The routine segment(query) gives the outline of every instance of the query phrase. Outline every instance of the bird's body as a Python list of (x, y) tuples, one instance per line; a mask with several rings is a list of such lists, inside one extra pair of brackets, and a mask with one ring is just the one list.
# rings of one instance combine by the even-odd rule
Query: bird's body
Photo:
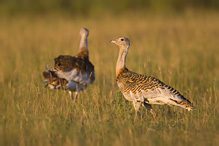
[(117, 83), (120, 89), (127, 100), (135, 102), (144, 102), (148, 104), (156, 104), (165, 105), (163, 104), (174, 105), (179, 106), (188, 109), (189, 111), (191, 107), (186, 105), (191, 103), (181, 95), (178, 91), (171, 87), (165, 84), (159, 80), (155, 78), (150, 76), (142, 75), (132, 72), (127, 69), (123, 69), (117, 77)]
[(75, 92), (76, 93), (75, 98), (77, 97), (79, 92), (82, 90), (86, 89), (88, 85), (93, 83), (95, 79), (95, 73), (93, 64), (89, 61), (89, 56), (87, 43), (87, 39), (89, 32), (86, 28), (82, 28), (80, 32), (81, 36), (81, 40), (79, 50), (77, 56), (63, 55), (61, 55), (54, 59), (55, 63), (54, 68), (52, 69), (47, 68), (47, 72), (43, 72), (43, 75), (47, 82), (47, 86), (48, 86), (52, 89), (64, 89), (68, 90), (72, 98), (73, 98), (73, 92)]
[(144, 105), (148, 110), (150, 110), (153, 115), (156, 116), (155, 112), (152, 109), (151, 104), (155, 104), (164, 105), (164, 104), (177, 106), (190, 110), (194, 108), (191, 104), (192, 103), (188, 100), (176, 90), (173, 88), (165, 84), (159, 80), (153, 77), (139, 74), (136, 73), (128, 70), (125, 65), (126, 57), (129, 47), (129, 40), (126, 38), (122, 37), (115, 40), (110, 41), (116, 44), (119, 46), (120, 50), (119, 56), (117, 62), (116, 68), (116, 72), (117, 84), (124, 96), (128, 101), (132, 101), (137, 114), (138, 109), (139, 111), (140, 105)]

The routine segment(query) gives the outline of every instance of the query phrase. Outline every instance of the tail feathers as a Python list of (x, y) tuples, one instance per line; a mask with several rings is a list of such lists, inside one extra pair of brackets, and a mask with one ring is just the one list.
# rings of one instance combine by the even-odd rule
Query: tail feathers
[(50, 71), (50, 69), (48, 65), (46, 67), (47, 72), (48, 71)]
[(68, 81), (64, 79), (60, 78), (58, 78), (54, 71), (49, 71), (47, 72), (42, 72), (43, 77), (44, 77), (46, 82), (47, 82), (45, 85), (45, 87), (49, 86), (51, 90), (52, 89), (65, 89), (67, 84), (68, 84)]
[(177, 105), (186, 109), (189, 111), (191, 110), (195, 110), (195, 108), (190, 101), (186, 99), (182, 101), (179, 101), (171, 99), (170, 100), (174, 101)]
[(47, 82), (50, 77), (50, 72), (42, 72), (43, 77), (46, 79)]
[(54, 78), (58, 78), (54, 71), (47, 71), (49, 72), (44, 72), (42, 73), (43, 77), (47, 80), (52, 80)]
[(48, 83), (48, 86), (52, 89), (66, 89), (66, 85), (68, 84), (68, 81), (64, 79), (59, 78), (55, 78), (52, 82)]

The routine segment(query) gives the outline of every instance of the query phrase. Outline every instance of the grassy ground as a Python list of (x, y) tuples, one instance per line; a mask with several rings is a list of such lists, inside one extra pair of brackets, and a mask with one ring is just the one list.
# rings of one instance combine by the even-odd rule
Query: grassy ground
[[(133, 15), (107, 16), (103, 18), (79, 18), (45, 17), (28, 18), (26, 17), (2, 18), (0, 22), (0, 47), (1, 55), (0, 60), (1, 64), (0, 81), (0, 145), (100, 145), (215, 145), (219, 145), (218, 102), (217, 98), (218, 94), (219, 62), (219, 14), (213, 13), (189, 13), (180, 15), (157, 15), (153, 16)], [(131, 45), (127, 60), (127, 67), (132, 71), (153, 76), (174, 87), (178, 90), (193, 103), (197, 110), (189, 112), (177, 107), (172, 107), (169, 115), (167, 106), (153, 105), (154, 110), (159, 114), (159, 123), (154, 122), (152, 115), (141, 107), (141, 114), (138, 121), (134, 121), (134, 110), (132, 104), (124, 99), (116, 84), (115, 77), (115, 68), (118, 52), (117, 47), (109, 43), (110, 40), (120, 36), (127, 36), (131, 41)], [(53, 67), (53, 58), (61, 54), (76, 54), (80, 38), (79, 33), (80, 27), (87, 27), (90, 31), (89, 41), (90, 59), (95, 66), (96, 74), (96, 80), (93, 85), (89, 86), (85, 92), (81, 93), (77, 104), (73, 104), (67, 92), (45, 89), (41, 73), (45, 68), (46, 63)]]

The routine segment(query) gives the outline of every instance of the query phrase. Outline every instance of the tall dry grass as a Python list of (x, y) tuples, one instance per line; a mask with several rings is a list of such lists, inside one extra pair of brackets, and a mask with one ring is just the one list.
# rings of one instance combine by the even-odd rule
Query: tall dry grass
[[(190, 13), (181, 15), (157, 15), (153, 16), (140, 14), (136, 15), (124, 15), (116, 16), (108, 15), (103, 18), (78, 18), (46, 17), (29, 18), (25, 17), (3, 18), (0, 22), (0, 45), (1, 55), (0, 60), (1, 64), (0, 81), (0, 145), (7, 145), (130, 145), (218, 145), (218, 103), (217, 99), (218, 93), (218, 78), (219, 70), (218, 66), (219, 44), (219, 18), (217, 13)], [(132, 104), (126, 101), (117, 87), (115, 79), (115, 66), (118, 53), (117, 47), (109, 43), (109, 40), (121, 36), (127, 36), (131, 41), (131, 45), (127, 60), (127, 67), (132, 71), (156, 77), (177, 89), (197, 107), (196, 111), (189, 112), (177, 107), (171, 107), (170, 116), (166, 106), (152, 106), (159, 116), (159, 123), (154, 122), (153, 117), (145, 109), (141, 108), (141, 115), (138, 121), (134, 121), (134, 110)], [(41, 73), (45, 68), (46, 64), (53, 66), (53, 58), (61, 54), (76, 54), (80, 38), (79, 33), (80, 27), (86, 27), (90, 30), (89, 41), (90, 59), (95, 66), (96, 74), (96, 81), (81, 94), (77, 103), (73, 104), (67, 92), (63, 91), (45, 89)]]

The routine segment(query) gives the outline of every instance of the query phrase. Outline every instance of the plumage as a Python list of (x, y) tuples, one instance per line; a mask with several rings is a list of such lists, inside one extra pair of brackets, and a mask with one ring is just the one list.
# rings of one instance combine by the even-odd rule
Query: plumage
[(77, 97), (79, 92), (82, 90), (86, 89), (88, 85), (93, 83), (95, 79), (95, 73), (93, 64), (89, 61), (88, 43), (87, 40), (89, 33), (88, 29), (84, 28), (80, 29), (81, 39), (79, 49), (77, 56), (63, 55), (61, 55), (54, 59), (54, 68), (52, 69), (47, 68), (47, 72), (43, 72), (43, 76), (46, 80), (47, 82), (46, 87), (48, 86), (52, 89), (64, 89), (69, 91), (70, 95), (73, 100), (73, 92), (75, 92), (75, 100)]
[(120, 50), (119, 56), (117, 61), (116, 70), (116, 78), (118, 86), (121, 91), (126, 99), (133, 102), (134, 107), (136, 111), (136, 116), (141, 104), (142, 105), (145, 106), (156, 118), (156, 114), (152, 109), (151, 104), (158, 104), (163, 105), (165, 104), (178, 106), (184, 108), (188, 110), (194, 109), (190, 101), (185, 98), (185, 97), (172, 87), (165, 84), (161, 81), (153, 77), (145, 75), (138, 74), (127, 69), (125, 64), (126, 58), (130, 44), (128, 39), (124, 37), (121, 37), (110, 42), (114, 43), (119, 46)]
[(47, 71), (49, 72), (43, 72), (44, 79), (45, 77), (47, 82), (45, 85), (45, 87), (50, 87), (52, 89), (66, 89), (66, 84), (68, 84), (68, 81), (62, 78), (58, 78), (55, 74), (52, 74), (55, 72), (51, 71)]

